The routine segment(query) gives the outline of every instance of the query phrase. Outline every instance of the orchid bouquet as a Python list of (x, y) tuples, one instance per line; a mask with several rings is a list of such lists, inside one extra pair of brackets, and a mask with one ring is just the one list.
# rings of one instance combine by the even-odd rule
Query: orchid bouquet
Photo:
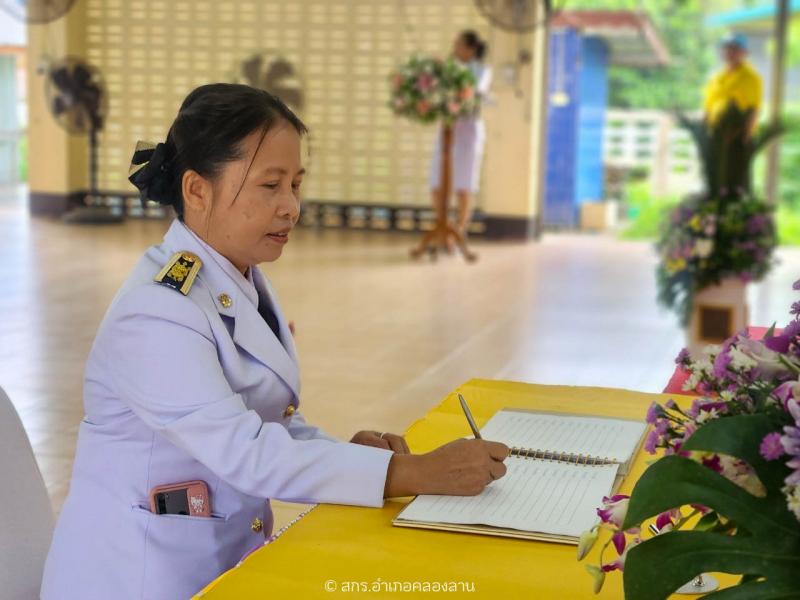
[(478, 105), (478, 100), (475, 92), (476, 82), (474, 75), (469, 69), (454, 59), (443, 60), (415, 55), (391, 75), (392, 87), (390, 105), (395, 114), (423, 123), (431, 123), (440, 121), (451, 122), (460, 117), (473, 115)]
[[(646, 417), (652, 427), (644, 446), (650, 454), (663, 449), (664, 456), (652, 463), (634, 487), (631, 497), (619, 495), (604, 499), (598, 512), (600, 524), (582, 536), (577, 555), (582, 560), (602, 527), (614, 532), (600, 553), (600, 564), (587, 566), (598, 592), (608, 571), (624, 570), (624, 587), (627, 600), (668, 598), (677, 588), (702, 572), (717, 571), (742, 575), (737, 587), (708, 595), (736, 599), (797, 598), (800, 594), (800, 377), (800, 301), (790, 307), (794, 318), (780, 333), (773, 327), (761, 341), (740, 332), (719, 346), (709, 347), (703, 357), (693, 362), (685, 350), (675, 361), (690, 374), (683, 388), (702, 394), (685, 410), (672, 400), (651, 406)], [(641, 533), (643, 522), (654, 517), (659, 534), (644, 540)], [(618, 557), (607, 562), (603, 556), (612, 545)], [(793, 289), (800, 290), (800, 280)]]
[(665, 225), (658, 247), (661, 259), (657, 271), (660, 303), (678, 312), (684, 325), (689, 321), (693, 293), (719, 283), (725, 278), (738, 277), (745, 281), (760, 280), (773, 265), (773, 250), (776, 244), (776, 233), (770, 206), (739, 189), (719, 199), (711, 200), (692, 197), (680, 203), (671, 213)]

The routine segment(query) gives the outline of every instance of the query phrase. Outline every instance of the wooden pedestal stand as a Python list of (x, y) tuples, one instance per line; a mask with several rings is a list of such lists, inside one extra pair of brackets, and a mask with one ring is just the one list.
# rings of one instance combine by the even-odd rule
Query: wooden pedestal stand
[(725, 279), (718, 285), (706, 288), (696, 294), (693, 299), (690, 321), (687, 331), (687, 347), (694, 360), (701, 358), (704, 348), (712, 344), (720, 344), (737, 332), (745, 329), (748, 323), (747, 292), (747, 284), (738, 278), (733, 277)]
[(451, 124), (444, 124), (442, 128), (441, 153), (441, 171), (439, 191), (435, 206), (436, 223), (434, 227), (424, 235), (418, 246), (411, 250), (411, 257), (415, 259), (421, 257), (427, 250), (433, 259), (436, 259), (440, 247), (447, 248), (450, 241), (452, 239), (466, 260), (471, 263), (478, 259), (478, 255), (470, 251), (467, 245), (465, 235), (450, 223), (448, 217), (448, 202), (451, 190), (451, 163), (453, 131)]

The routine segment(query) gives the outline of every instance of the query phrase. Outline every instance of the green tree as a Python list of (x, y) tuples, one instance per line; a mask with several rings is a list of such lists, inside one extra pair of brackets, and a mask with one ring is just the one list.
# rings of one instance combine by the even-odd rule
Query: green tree
[(694, 110), (700, 108), (705, 83), (716, 62), (716, 35), (707, 31), (704, 25), (704, 20), (707, 14), (732, 8), (738, 4), (732, 0), (703, 1), (699, 0), (668, 1), (660, 0), (566, 0), (565, 10), (598, 9), (642, 10), (649, 16), (670, 54), (672, 62), (666, 67), (636, 68), (613, 66), (609, 69), (610, 106), (624, 108), (644, 108)]

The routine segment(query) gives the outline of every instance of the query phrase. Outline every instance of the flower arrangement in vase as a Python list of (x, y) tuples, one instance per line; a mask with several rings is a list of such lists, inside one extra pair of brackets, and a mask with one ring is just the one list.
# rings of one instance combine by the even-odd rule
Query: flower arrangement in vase
[(745, 285), (766, 275), (773, 264), (773, 250), (777, 244), (772, 207), (752, 194), (750, 181), (753, 158), (768, 142), (782, 131), (782, 126), (766, 126), (750, 137), (746, 134), (751, 112), (739, 110), (733, 102), (713, 126), (680, 116), (681, 123), (692, 133), (703, 168), (704, 192), (686, 198), (673, 210), (664, 224), (657, 247), (661, 259), (657, 271), (660, 304), (677, 311), (683, 325), (688, 327), (689, 348), (695, 353), (708, 343), (718, 343), (746, 324)]
[(415, 55), (397, 69), (391, 76), (391, 90), (390, 107), (395, 114), (425, 124), (441, 122), (451, 123), (457, 118), (473, 114), (477, 108), (478, 102), (475, 92), (476, 81), (472, 71), (454, 59), (445, 60)]
[[(798, 597), (800, 564), (800, 302), (794, 302), (790, 310), (794, 318), (781, 332), (772, 328), (762, 341), (750, 338), (747, 333), (738, 333), (720, 345), (709, 347), (703, 356), (694, 361), (684, 349), (675, 361), (689, 373), (684, 390), (698, 390), (703, 396), (682, 407), (673, 400), (650, 406), (646, 419), (652, 427), (645, 442), (646, 452), (664, 454), (649, 466), (629, 496), (606, 497), (598, 513), (601, 523), (582, 536), (578, 557), (583, 558), (602, 527), (613, 531), (600, 556), (600, 565), (588, 565), (598, 591), (609, 571), (622, 570), (626, 600), (659, 600), (667, 597), (683, 584), (705, 571), (739, 574), (738, 587), (713, 593), (705, 597), (761, 599)], [(658, 534), (647, 538), (641, 534), (645, 522), (654, 518)], [(612, 561), (604, 558), (610, 546), (618, 553)], [(800, 291), (800, 280), (793, 287)]]
[(475, 77), (470, 69), (454, 59), (443, 60), (429, 57), (414, 56), (391, 75), (392, 87), (390, 107), (398, 115), (423, 124), (441, 123), (441, 147), (440, 184), (435, 212), (436, 220), (434, 227), (424, 234), (418, 246), (411, 251), (412, 258), (418, 258), (427, 250), (435, 259), (438, 246), (448, 247), (450, 240), (453, 240), (465, 258), (472, 263), (478, 256), (468, 249), (464, 234), (448, 222), (448, 199), (450, 195), (453, 136), (453, 124), (457, 118), (474, 115), (479, 106)]

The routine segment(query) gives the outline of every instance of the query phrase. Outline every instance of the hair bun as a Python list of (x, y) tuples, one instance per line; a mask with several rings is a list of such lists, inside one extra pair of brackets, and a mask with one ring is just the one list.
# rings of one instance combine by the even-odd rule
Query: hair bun
[(140, 192), (140, 198), (143, 206), (147, 200), (155, 201), (163, 205), (174, 205), (174, 200), (171, 191), (171, 178), (169, 172), (171, 161), (167, 144), (163, 143), (154, 144), (150, 142), (138, 141), (132, 157), (128, 179)]

